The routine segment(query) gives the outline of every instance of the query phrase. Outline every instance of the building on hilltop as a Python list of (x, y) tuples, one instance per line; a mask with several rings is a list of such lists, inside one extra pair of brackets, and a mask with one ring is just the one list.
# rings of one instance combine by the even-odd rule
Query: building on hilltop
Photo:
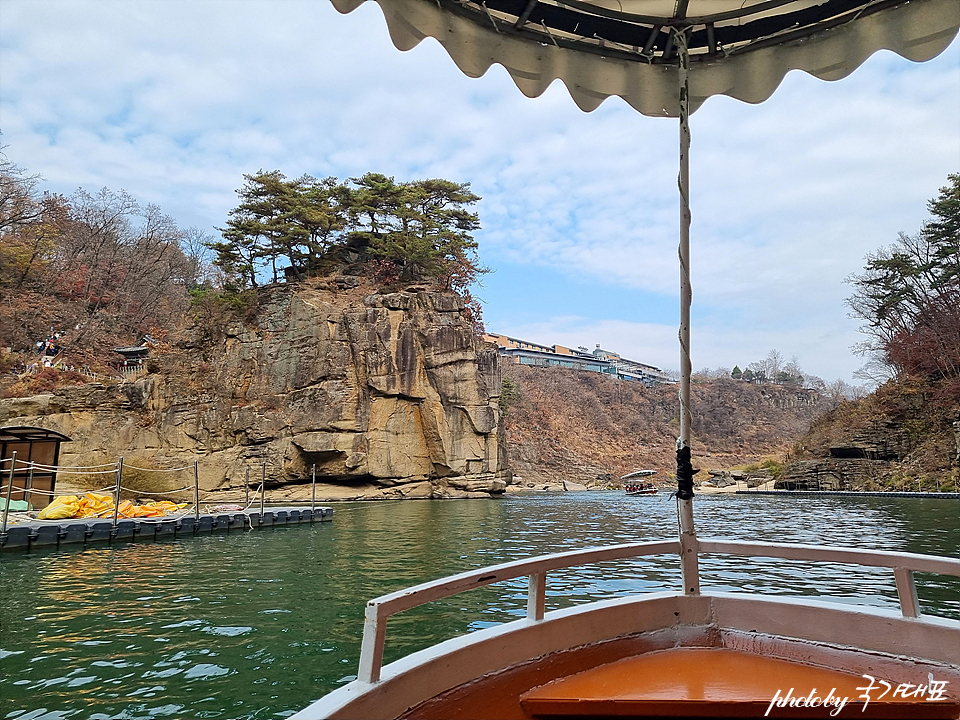
[(662, 370), (654, 366), (623, 358), (617, 353), (601, 349), (599, 342), (592, 354), (596, 357), (611, 363), (617, 370), (618, 375), (626, 379), (639, 379), (644, 381), (651, 380), (655, 382), (672, 382)]
[(641, 382), (648, 386), (652, 386), (659, 382), (672, 382), (662, 370), (653, 366), (622, 358), (619, 354), (601, 349), (598, 343), (593, 353), (582, 347), (574, 349), (558, 345), (547, 346), (494, 333), (485, 333), (484, 339), (498, 346), (500, 355), (514, 363), (536, 367), (545, 367), (554, 366), (600, 373), (623, 380)]

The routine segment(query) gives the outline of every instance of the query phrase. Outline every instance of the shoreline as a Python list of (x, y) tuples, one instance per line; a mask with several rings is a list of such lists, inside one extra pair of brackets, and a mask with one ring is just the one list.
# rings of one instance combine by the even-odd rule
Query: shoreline
[(960, 499), (960, 492), (921, 492), (899, 491), (845, 491), (823, 490), (814, 491), (802, 490), (737, 490), (734, 494), (745, 495), (770, 495), (817, 496), (888, 497), (916, 498), (951, 499)]

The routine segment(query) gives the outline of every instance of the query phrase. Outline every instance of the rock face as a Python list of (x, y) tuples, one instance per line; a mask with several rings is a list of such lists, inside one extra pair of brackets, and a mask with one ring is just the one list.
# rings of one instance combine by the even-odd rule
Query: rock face
[(891, 469), (891, 464), (888, 460), (848, 457), (840, 458), (800, 461), (790, 465), (776, 483), (776, 489), (813, 491), (824, 490), (838, 491), (861, 490), (872, 487), (872, 484), (879, 482)]
[(829, 453), (832, 458), (864, 459), (889, 461), (905, 458), (913, 448), (915, 442), (911, 441), (909, 433), (902, 423), (887, 419), (875, 420), (864, 427), (852, 429), (846, 437), (830, 445)]
[(953, 491), (960, 488), (960, 471), (957, 418), (960, 414), (960, 393), (955, 379), (903, 375), (890, 380), (865, 397), (855, 400), (844, 401), (816, 420), (790, 454), (795, 459), (778, 479), (778, 487), (802, 489), (826, 489), (868, 491)]
[(892, 462), (907, 456), (911, 450), (909, 436), (900, 423), (888, 420), (876, 420), (863, 427), (852, 429), (844, 436), (830, 444), (827, 458), (799, 461), (790, 465), (776, 483), (776, 489), (815, 491), (820, 490), (833, 490), (838, 491), (861, 490), (881, 481), (893, 468)]
[(343, 295), (320, 287), (283, 285), (261, 290), (256, 322), (230, 324), (214, 347), (186, 343), (181, 352), (158, 358), (163, 371), (118, 387), (82, 386), (35, 398), (0, 401), (0, 422), (51, 427), (76, 439), (63, 447), (62, 465), (96, 452), (105, 457), (134, 453), (170, 462), (200, 460), (201, 484), (206, 490), (242, 487), (249, 469), (252, 483), (258, 482), (265, 462), (267, 487), (299, 485), (309, 494), (313, 467), (323, 488), (317, 496), (354, 497), (484, 497), (503, 492), (509, 475), (499, 406), (500, 366), (496, 348), (479, 340), (463, 314), (463, 302), (455, 295), (417, 291), (367, 296), (360, 302), (345, 303)]
[[(777, 489), (814, 490), (930, 490), (955, 481), (946, 473), (939, 475), (926, 469), (914, 456), (922, 434), (918, 432), (916, 421), (909, 417), (892, 418), (878, 413), (857, 425), (851, 424), (830, 429), (826, 437), (827, 441), (808, 454), (817, 456), (796, 461), (789, 465), (777, 481)], [(939, 454), (955, 467), (953, 440), (960, 442), (960, 437), (955, 434), (952, 438), (936, 436)]]

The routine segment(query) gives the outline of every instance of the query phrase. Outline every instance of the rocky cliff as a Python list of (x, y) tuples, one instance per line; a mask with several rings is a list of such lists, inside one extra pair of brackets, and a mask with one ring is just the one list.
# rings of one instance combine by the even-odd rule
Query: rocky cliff
[(500, 368), (496, 349), (479, 340), (464, 315), (460, 297), (418, 289), (390, 294), (363, 295), (332, 289), (318, 282), (310, 285), (280, 285), (260, 291), (257, 310), (248, 322), (233, 320), (221, 328), (204, 328), (150, 364), (155, 372), (134, 382), (111, 386), (83, 385), (32, 398), (0, 400), (0, 423), (44, 426), (64, 432), (75, 440), (63, 446), (61, 464), (72, 465), (130, 455), (168, 467), (199, 460), (202, 486), (205, 490), (242, 488), (247, 470), (257, 482), (264, 462), (268, 488), (284, 487), (291, 496), (309, 497), (312, 470), (315, 466), (321, 497), (484, 497), (504, 491), (507, 476), (505, 443), (499, 408)]

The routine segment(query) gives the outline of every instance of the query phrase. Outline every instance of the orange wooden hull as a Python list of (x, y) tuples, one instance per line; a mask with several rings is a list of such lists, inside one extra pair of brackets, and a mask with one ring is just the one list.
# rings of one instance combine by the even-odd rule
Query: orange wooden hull
[[(922, 673), (904, 673), (897, 659), (748, 634), (721, 636), (706, 627), (701, 633), (656, 633), (561, 652), (478, 678), (413, 706), (398, 716), (406, 720), (529, 720), (557, 718), (772, 718), (951, 719), (960, 718), (960, 700), (955, 693), (932, 702), (928, 693), (911, 697), (892, 696), (897, 684), (923, 684)], [(927, 666), (922, 669), (955, 690), (960, 684), (959, 669)], [(745, 646), (793, 659), (744, 651)], [(678, 641), (695, 644), (688, 647), (660, 647)], [(893, 685), (882, 698), (883, 680)], [(843, 670), (817, 663), (843, 664)], [(868, 690), (870, 670), (876, 687)], [(335, 717), (364, 717), (350, 712)], [(722, 647), (725, 643), (741, 649)]]
[[(837, 559), (892, 568), (897, 579), (901, 611), (802, 598), (743, 593), (653, 592), (544, 612), (545, 574), (572, 564), (675, 552), (683, 546), (673, 541), (627, 544), (532, 558), (468, 572), (388, 595), (368, 602), (358, 679), (326, 696), (288, 720), (400, 718), (422, 720), (534, 720), (538, 718), (703, 718), (960, 718), (960, 622), (920, 615), (911, 573), (915, 571), (960, 575), (960, 560), (919, 555), (793, 545), (699, 541), (701, 551), (830, 561)], [(381, 667), (387, 617), (408, 608), (469, 589), (523, 575), (529, 576), (527, 617), (451, 639)]]
[(953, 700), (930, 701), (927, 693), (894, 697), (889, 690), (880, 698), (883, 687), (867, 692), (868, 680), (859, 675), (721, 648), (677, 648), (627, 658), (584, 671), (531, 690), (521, 697), (520, 705), (530, 718), (589, 717), (724, 717), (824, 718), (851, 715), (861, 718), (956, 718), (960, 710), (960, 702)]

